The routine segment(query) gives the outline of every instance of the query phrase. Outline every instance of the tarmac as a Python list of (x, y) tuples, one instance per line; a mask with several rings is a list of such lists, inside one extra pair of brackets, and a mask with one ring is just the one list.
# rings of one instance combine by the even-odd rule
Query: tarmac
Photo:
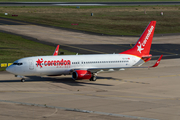
[[(6, 72), (0, 72), (0, 116), (1, 120), (14, 119), (22, 120), (25, 119), (54, 119), (77, 120), (82, 119), (93, 120), (91, 119), (100, 120), (104, 119), (133, 120), (175, 120), (180, 119), (180, 95), (179, 91), (180, 77), (180, 58), (175, 59), (164, 59), (157, 68), (145, 69), (130, 69), (123, 71), (108, 73), (100, 73), (97, 77), (97, 81), (81, 80), (73, 81), (70, 76), (49, 77), (45, 76), (41, 77), (27, 77), (25, 83), (20, 82), (20, 79), (15, 77), (13, 75)], [(73, 47), (73, 44), (87, 45), (89, 44), (94, 45), (101, 44), (102, 46), (105, 44), (115, 45), (125, 44), (129, 45), (128, 47), (136, 42), (138, 38), (136, 37), (102, 36), (64, 30), (35, 25), (0, 25), (0, 30), (17, 34), (34, 38), (43, 42), (52, 42), (55, 44), (61, 44)], [(179, 40), (180, 36), (162, 36), (160, 37), (154, 37), (153, 44), (172, 44), (177, 45), (177, 48), (166, 45), (167, 52), (162, 49), (160, 53), (164, 54), (169, 53), (173, 54), (179, 51), (178, 46), (180, 42)], [(92, 48), (92, 49), (80, 47), (81, 51), (84, 49), (91, 50), (96, 53), (101, 52), (106, 52), (105, 46), (100, 52), (98, 49)], [(144, 66), (152, 65), (156, 62), (152, 60), (145, 64)]]
[[(2, 120), (14, 118), (19, 120), (24, 119), (67, 119), (65, 120), (74, 119), (94, 119), (98, 120), (105, 119), (116, 119), (129, 120), (133, 119), (152, 120), (175, 120), (180, 119), (180, 95), (179, 91), (180, 77), (180, 63), (179, 59), (173, 59), (169, 60), (162, 60), (159, 67), (150, 69), (130, 69), (123, 71), (108, 73), (100, 73), (96, 82), (94, 82), (87, 80), (72, 81), (71, 76), (49, 77), (36, 77), (26, 78), (25, 83), (20, 82), (20, 79), (11, 74), (4, 72), (0, 72), (0, 104), (1, 110), (0, 115)], [(152, 64), (156, 61), (153, 61), (146, 65)]]

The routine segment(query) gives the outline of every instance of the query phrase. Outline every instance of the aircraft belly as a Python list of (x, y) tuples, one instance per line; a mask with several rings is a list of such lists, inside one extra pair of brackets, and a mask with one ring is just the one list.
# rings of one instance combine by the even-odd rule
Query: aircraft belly
[(36, 75), (55, 75), (68, 74), (70, 70), (70, 68), (64, 68), (50, 67), (45, 67), (47, 68), (43, 68), (37, 69), (37, 70), (36, 74), (37, 73)]

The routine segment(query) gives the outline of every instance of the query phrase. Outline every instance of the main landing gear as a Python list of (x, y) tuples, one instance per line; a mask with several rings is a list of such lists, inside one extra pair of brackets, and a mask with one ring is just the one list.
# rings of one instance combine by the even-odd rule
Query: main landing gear
[(98, 74), (94, 73), (96, 74), (93, 74), (91, 78), (88, 80), (92, 81), (96, 81), (97, 77), (95, 76)]
[(22, 77), (21, 82), (25, 82), (25, 78), (23, 78)]

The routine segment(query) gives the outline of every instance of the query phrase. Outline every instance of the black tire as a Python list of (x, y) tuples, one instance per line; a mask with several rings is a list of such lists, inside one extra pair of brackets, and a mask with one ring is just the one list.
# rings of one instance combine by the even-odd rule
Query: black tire
[(22, 77), (21, 82), (25, 82), (25, 79), (23, 78)]
[(96, 76), (93, 76), (88, 80), (92, 81), (96, 81)]
[(92, 79), (92, 81), (96, 81), (96, 76), (93, 76)]

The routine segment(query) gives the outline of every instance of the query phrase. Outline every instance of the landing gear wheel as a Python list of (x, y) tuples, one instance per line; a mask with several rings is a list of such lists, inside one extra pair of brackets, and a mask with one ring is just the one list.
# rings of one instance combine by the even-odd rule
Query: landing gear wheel
[(25, 82), (25, 79), (23, 78), (22, 77), (21, 82)]
[(96, 76), (92, 76), (90, 79), (90, 81), (96, 81)]
[(92, 79), (92, 81), (96, 81), (96, 76), (93, 76)]

